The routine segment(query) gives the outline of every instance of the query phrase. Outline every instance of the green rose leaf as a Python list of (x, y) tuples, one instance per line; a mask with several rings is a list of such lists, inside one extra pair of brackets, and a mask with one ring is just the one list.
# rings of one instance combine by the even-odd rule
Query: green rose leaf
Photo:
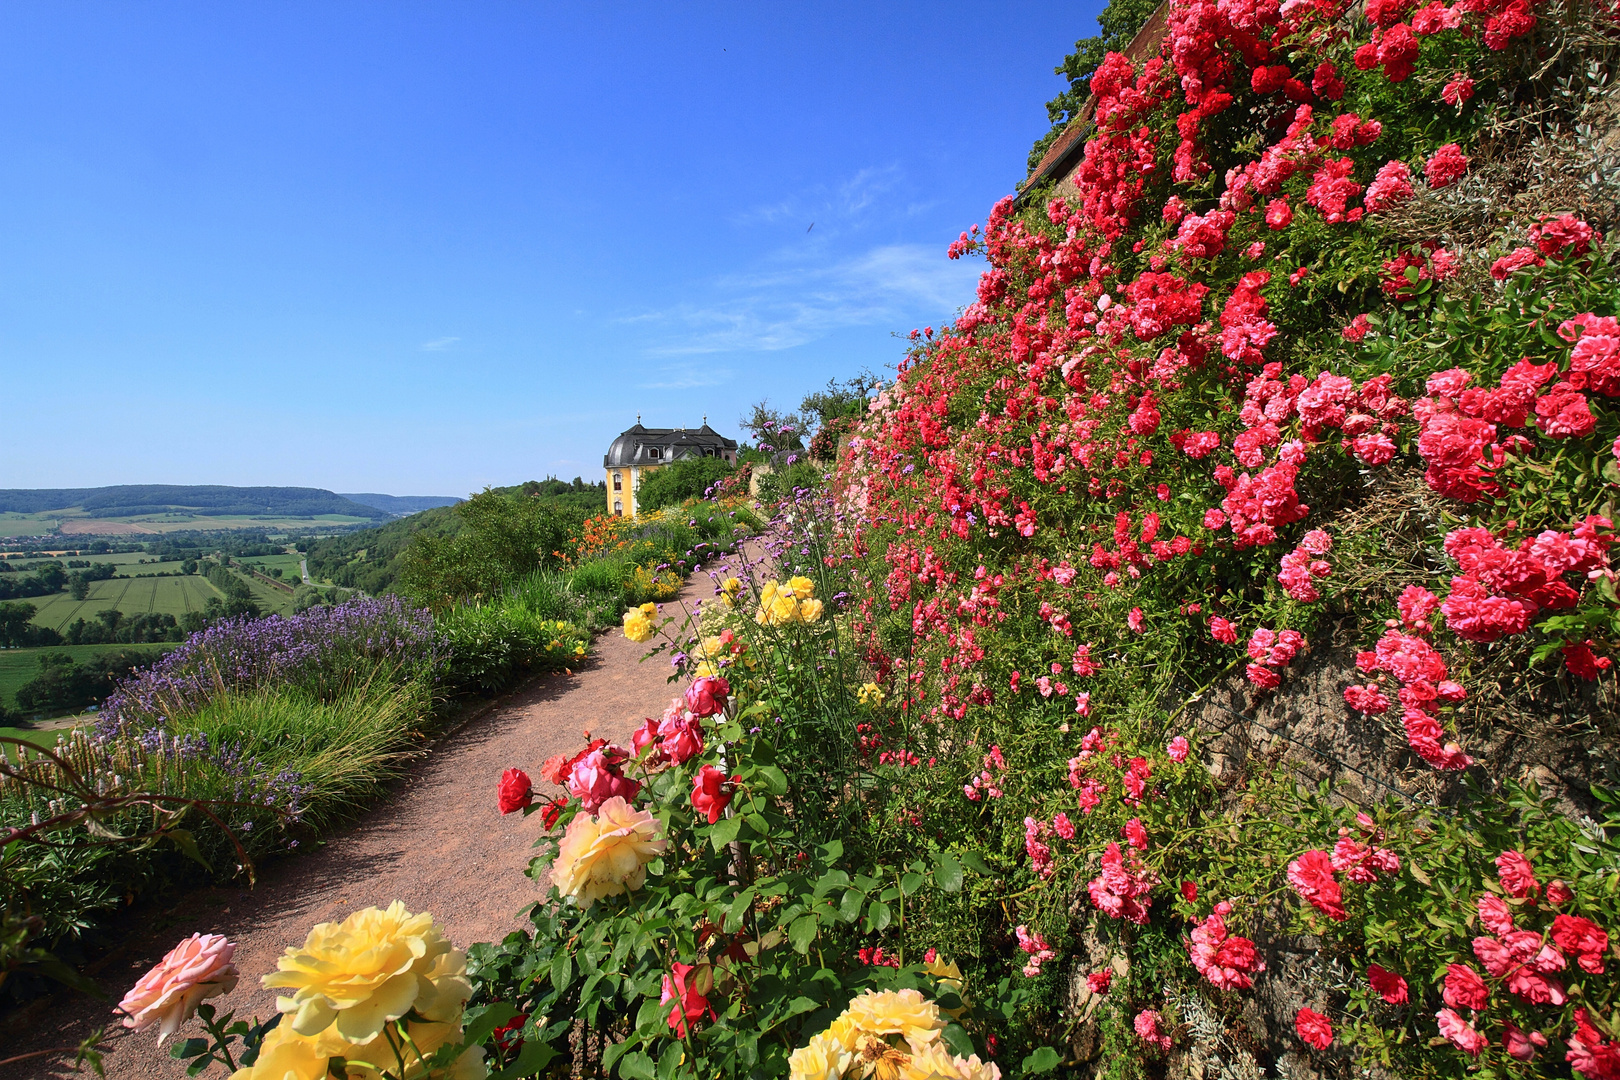
[(1049, 1072), (1056, 1068), (1062, 1062), (1062, 1057), (1057, 1051), (1050, 1047), (1042, 1046), (1023, 1060), (1022, 1065), (1023, 1072), (1036, 1074)]

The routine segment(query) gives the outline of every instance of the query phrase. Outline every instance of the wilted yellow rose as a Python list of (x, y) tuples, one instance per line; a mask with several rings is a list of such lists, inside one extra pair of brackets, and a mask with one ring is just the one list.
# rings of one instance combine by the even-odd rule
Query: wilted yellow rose
[[(925, 965), (924, 971), (938, 979), (941, 987), (954, 990), (959, 996), (963, 995), (962, 975), (956, 963), (936, 958)], [(967, 1011), (965, 1007), (952, 1010), (941, 1010), (944, 1014), (958, 1019)]]
[(792, 591), (795, 598), (801, 600), (808, 599), (814, 595), (814, 584), (812, 580), (803, 576), (796, 576), (789, 579), (786, 584)]
[(622, 796), (615, 796), (603, 802), (595, 816), (579, 814), (569, 823), (552, 866), (552, 880), (562, 895), (571, 897), (582, 908), (589, 908), (597, 899), (639, 889), (645, 881), (647, 863), (664, 851), (667, 842), (659, 837), (659, 824), (650, 811), (636, 811)]
[(804, 623), (813, 623), (819, 621), (823, 613), (823, 601), (811, 598), (798, 601), (799, 617)]
[(653, 636), (654, 627), (652, 622), (645, 613), (638, 609), (632, 609), (625, 612), (623, 619), (623, 628), (625, 636), (631, 641), (640, 643), (648, 640)]
[(844, 1014), (862, 1031), (880, 1035), (898, 1034), (914, 1041), (928, 1041), (936, 1038), (945, 1025), (936, 1006), (915, 989), (903, 989), (896, 991), (868, 991), (852, 1001)]

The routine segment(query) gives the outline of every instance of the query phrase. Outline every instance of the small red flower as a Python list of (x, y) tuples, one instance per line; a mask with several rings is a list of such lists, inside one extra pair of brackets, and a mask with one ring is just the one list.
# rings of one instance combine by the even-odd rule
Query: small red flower
[(528, 1017), (527, 1013), (519, 1013), (504, 1025), (496, 1028), (491, 1035), (497, 1047), (504, 1053), (511, 1054), (523, 1048), (524, 1041), (520, 1036)]
[(728, 682), (723, 678), (715, 676), (698, 678), (687, 690), (685, 696), (686, 705), (694, 716), (701, 718), (715, 715), (723, 710), (731, 690)]
[(562, 812), (568, 804), (568, 799), (564, 796), (559, 796), (543, 805), (540, 812), (544, 828), (549, 830), (555, 826)]
[(1376, 964), (1370, 964), (1368, 972), (1369, 985), (1387, 1003), (1393, 1005), (1406, 1004), (1409, 1000), (1409, 986), (1403, 977)]
[(500, 812), (504, 815), (525, 808), (531, 804), (533, 792), (532, 782), (526, 773), (518, 769), (507, 769), (502, 775), (498, 784), (498, 804)]
[(663, 976), (660, 1004), (671, 1004), (667, 1022), (681, 1039), (687, 1036), (689, 1024), (701, 1019), (706, 1011), (713, 1019), (714, 1013), (708, 1000), (698, 989), (698, 983), (710, 981), (701, 977), (707, 969), (695, 979), (694, 974), (698, 970), (692, 965), (676, 963), (672, 965), (672, 973)]
[(1333, 1030), (1328, 1017), (1303, 1006), (1296, 1015), (1296, 1030), (1302, 1041), (1318, 1050), (1326, 1050), (1333, 1042)]
[(692, 801), (695, 811), (705, 816), (710, 824), (715, 824), (733, 798), (734, 784), (740, 781), (739, 775), (727, 778), (721, 769), (711, 765), (703, 765), (693, 780)]
[(1527, 898), (1540, 889), (1529, 860), (1521, 853), (1515, 850), (1509, 850), (1500, 854), (1495, 861), (1503, 889), (1511, 896), (1517, 898)]

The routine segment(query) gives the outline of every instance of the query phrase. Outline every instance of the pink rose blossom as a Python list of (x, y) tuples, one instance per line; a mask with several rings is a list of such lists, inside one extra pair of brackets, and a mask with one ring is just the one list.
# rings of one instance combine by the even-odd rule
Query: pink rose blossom
[(123, 1025), (137, 1031), (159, 1024), (159, 1045), (195, 1014), (197, 1007), (204, 999), (229, 993), (236, 986), (238, 971), (231, 961), (236, 945), (221, 935), (203, 935), (195, 933), (177, 945), (127, 993), (118, 1005), (118, 1010), (124, 1013)]

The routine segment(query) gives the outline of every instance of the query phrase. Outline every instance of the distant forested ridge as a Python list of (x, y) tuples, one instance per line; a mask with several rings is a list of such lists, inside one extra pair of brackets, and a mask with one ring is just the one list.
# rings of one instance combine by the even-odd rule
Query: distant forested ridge
[(327, 490), (296, 487), (238, 487), (211, 485), (122, 485), (87, 489), (0, 489), (0, 512), (31, 514), (76, 508), (101, 518), (170, 513), (187, 513), (202, 516), (269, 515), (299, 517), (342, 515), (380, 520), (390, 516), (388, 512), (349, 499)]
[(397, 516), (403, 516), (441, 507), (451, 506), (463, 500), (459, 497), (441, 496), (398, 496), (376, 493), (340, 493), (340, 497)]

